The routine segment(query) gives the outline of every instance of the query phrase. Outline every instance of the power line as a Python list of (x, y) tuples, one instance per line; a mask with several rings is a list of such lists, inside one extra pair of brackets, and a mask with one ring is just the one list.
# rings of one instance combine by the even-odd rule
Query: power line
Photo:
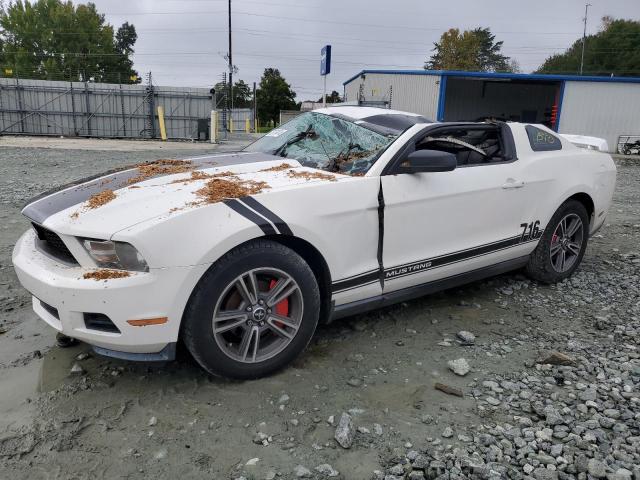
[[(341, 25), (362, 27), (383, 28), (391, 28), (401, 30), (434, 31), (445, 31), (449, 28), (421, 27), (402, 25), (376, 24), (338, 21), (334, 20), (314, 19), (264, 14), (249, 12), (238, 11), (233, 14), (282, 20), (290, 20), (302, 22), (322, 23), (326, 23), (334, 25)], [(118, 16), (177, 15), (203, 15), (227, 13), (224, 11), (208, 10), (196, 11), (192, 10), (188, 11), (183, 11), (165, 12), (130, 12), (124, 13), (106, 12), (104, 14)], [(521, 34), (525, 33), (529, 34), (552, 35), (568, 35), (579, 36), (580, 32), (539, 32), (518, 30), (520, 31), (492, 31), (492, 33), (501, 34)]]

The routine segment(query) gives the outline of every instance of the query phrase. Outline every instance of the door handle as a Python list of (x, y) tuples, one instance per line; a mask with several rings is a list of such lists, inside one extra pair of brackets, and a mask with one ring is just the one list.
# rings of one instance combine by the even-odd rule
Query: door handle
[(502, 185), (503, 190), (504, 189), (516, 189), (524, 187), (525, 184), (524, 181), (517, 181), (512, 179), (508, 179), (507, 182)]

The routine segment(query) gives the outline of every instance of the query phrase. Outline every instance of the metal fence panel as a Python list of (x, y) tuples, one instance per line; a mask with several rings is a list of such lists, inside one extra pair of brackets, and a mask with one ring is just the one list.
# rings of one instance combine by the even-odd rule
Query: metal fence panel
[[(164, 106), (167, 134), (169, 138), (197, 138), (197, 119), (208, 119), (215, 103), (208, 89), (199, 88), (109, 84), (18, 79), (0, 79), (0, 134), (56, 135), (122, 138), (157, 138), (159, 134), (157, 115), (157, 106)], [(236, 122), (234, 116), (234, 128), (244, 129), (244, 116)]]
[(296, 110), (280, 110), (279, 119), (279, 124), (281, 125), (291, 120), (299, 115), (305, 112), (303, 112)]
[(254, 120), (253, 109), (247, 108), (235, 108), (230, 112), (230, 116), (232, 123), (233, 128), (232, 131), (245, 131), (246, 125), (247, 120), (249, 120), (249, 128), (253, 130), (254, 124), (253, 125)]

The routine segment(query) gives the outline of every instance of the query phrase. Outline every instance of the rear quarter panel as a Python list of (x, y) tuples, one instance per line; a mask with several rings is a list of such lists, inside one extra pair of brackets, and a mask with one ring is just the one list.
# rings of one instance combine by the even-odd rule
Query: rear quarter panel
[[(522, 166), (522, 177), (525, 182), (526, 194), (535, 205), (534, 214), (546, 228), (550, 219), (561, 204), (575, 194), (586, 193), (594, 202), (594, 211), (590, 221), (590, 233), (603, 223), (610, 206), (615, 186), (616, 170), (614, 162), (609, 154), (577, 147), (561, 137), (562, 150), (543, 152), (532, 151), (524, 124), (511, 124), (518, 155), (518, 160)], [(535, 126), (541, 128), (557, 136), (554, 132), (540, 125)]]

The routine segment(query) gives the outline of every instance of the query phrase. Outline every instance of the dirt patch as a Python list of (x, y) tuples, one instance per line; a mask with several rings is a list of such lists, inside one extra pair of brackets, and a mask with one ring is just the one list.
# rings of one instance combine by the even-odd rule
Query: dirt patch
[(98, 281), (112, 279), (131, 277), (129, 272), (125, 271), (106, 269), (101, 269), (93, 271), (84, 273), (83, 276), (84, 279), (92, 279)]
[(229, 171), (225, 171), (214, 174), (209, 174), (205, 172), (201, 171), (193, 171), (190, 178), (182, 179), (178, 179), (169, 183), (174, 184), (179, 183), (186, 184), (195, 181), (210, 179), (215, 178), (228, 177), (239, 178), (233, 172)]
[(82, 209), (74, 212), (69, 216), (73, 220), (77, 219), (82, 211), (84, 211), (98, 208), (110, 202), (116, 198), (114, 191), (110, 189), (108, 189), (93, 195), (89, 197)]
[(129, 185), (141, 182), (150, 178), (162, 175), (168, 175), (187, 172), (195, 168), (191, 161), (185, 160), (178, 160), (162, 159), (156, 161), (137, 165), (138, 175), (126, 181)]
[(214, 174), (210, 175), (209, 178), (215, 178), (228, 177), (232, 177), (237, 178), (236, 174), (230, 171), (224, 171)]
[(261, 192), (270, 186), (264, 181), (242, 180), (236, 177), (228, 177), (226, 178), (213, 178), (208, 181), (204, 187), (195, 192), (197, 196), (201, 198), (200, 202), (195, 203), (195, 205), (204, 204), (210, 204), (219, 202), (225, 199), (242, 197), (256, 194)]
[(288, 175), (291, 178), (302, 178), (308, 181), (313, 180), (322, 180), (337, 181), (336, 177), (334, 175), (318, 172), (312, 172), (289, 170)]
[(116, 198), (114, 191), (110, 189), (108, 189), (93, 195), (88, 199), (86, 203), (86, 207), (90, 209), (94, 209), (102, 206), (110, 202)]
[(262, 172), (277, 172), (282, 171), (293, 168), (290, 164), (286, 163), (282, 163), (282, 164), (268, 168), (259, 171)]
[(191, 172), (191, 180), (195, 181), (199, 180), (203, 180), (209, 178), (209, 174), (206, 173), (202, 171), (195, 171)]

